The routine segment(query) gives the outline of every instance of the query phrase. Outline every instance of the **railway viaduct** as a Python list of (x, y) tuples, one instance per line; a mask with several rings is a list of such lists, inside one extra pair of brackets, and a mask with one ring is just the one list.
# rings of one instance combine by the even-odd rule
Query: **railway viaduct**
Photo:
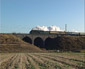
[(29, 44), (33, 44), (41, 48), (47, 48), (45, 49), (54, 48), (52, 47), (56, 45), (56, 41), (55, 43), (57, 36), (58, 35), (53, 35), (49, 34), (49, 35), (44, 34), (46, 35), (40, 34), (13, 34), (26, 42), (31, 43)]

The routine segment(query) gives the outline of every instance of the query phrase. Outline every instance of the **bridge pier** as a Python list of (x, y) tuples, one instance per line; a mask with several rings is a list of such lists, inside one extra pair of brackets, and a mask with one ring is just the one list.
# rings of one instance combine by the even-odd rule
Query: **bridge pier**
[(32, 45), (34, 45), (34, 40), (32, 40)]

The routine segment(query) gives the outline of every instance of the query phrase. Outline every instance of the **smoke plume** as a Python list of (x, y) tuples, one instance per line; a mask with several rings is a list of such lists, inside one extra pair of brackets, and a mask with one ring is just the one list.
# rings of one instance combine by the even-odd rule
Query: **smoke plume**
[(33, 28), (32, 29), (32, 30), (36, 30), (47, 31), (63, 31), (65, 30), (61, 30), (60, 27), (54, 26), (53, 25), (48, 27), (46, 26), (37, 26)]

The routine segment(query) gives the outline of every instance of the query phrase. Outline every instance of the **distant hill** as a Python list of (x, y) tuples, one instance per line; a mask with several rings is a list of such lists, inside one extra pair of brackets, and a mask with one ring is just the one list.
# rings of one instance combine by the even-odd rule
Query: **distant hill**
[(0, 34), (0, 52), (41, 52), (43, 51), (39, 48), (31, 44), (27, 43), (22, 40), (11, 34)]

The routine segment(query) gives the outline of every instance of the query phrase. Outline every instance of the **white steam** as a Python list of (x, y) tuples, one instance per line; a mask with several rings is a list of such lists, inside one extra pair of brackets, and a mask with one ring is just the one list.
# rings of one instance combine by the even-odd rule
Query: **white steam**
[(74, 29), (72, 29), (71, 32), (79, 32)]
[(65, 30), (61, 30), (60, 27), (54, 26), (46, 27), (48, 26), (37, 26), (33, 28), (32, 29), (32, 30), (36, 30), (47, 31), (63, 31)]

